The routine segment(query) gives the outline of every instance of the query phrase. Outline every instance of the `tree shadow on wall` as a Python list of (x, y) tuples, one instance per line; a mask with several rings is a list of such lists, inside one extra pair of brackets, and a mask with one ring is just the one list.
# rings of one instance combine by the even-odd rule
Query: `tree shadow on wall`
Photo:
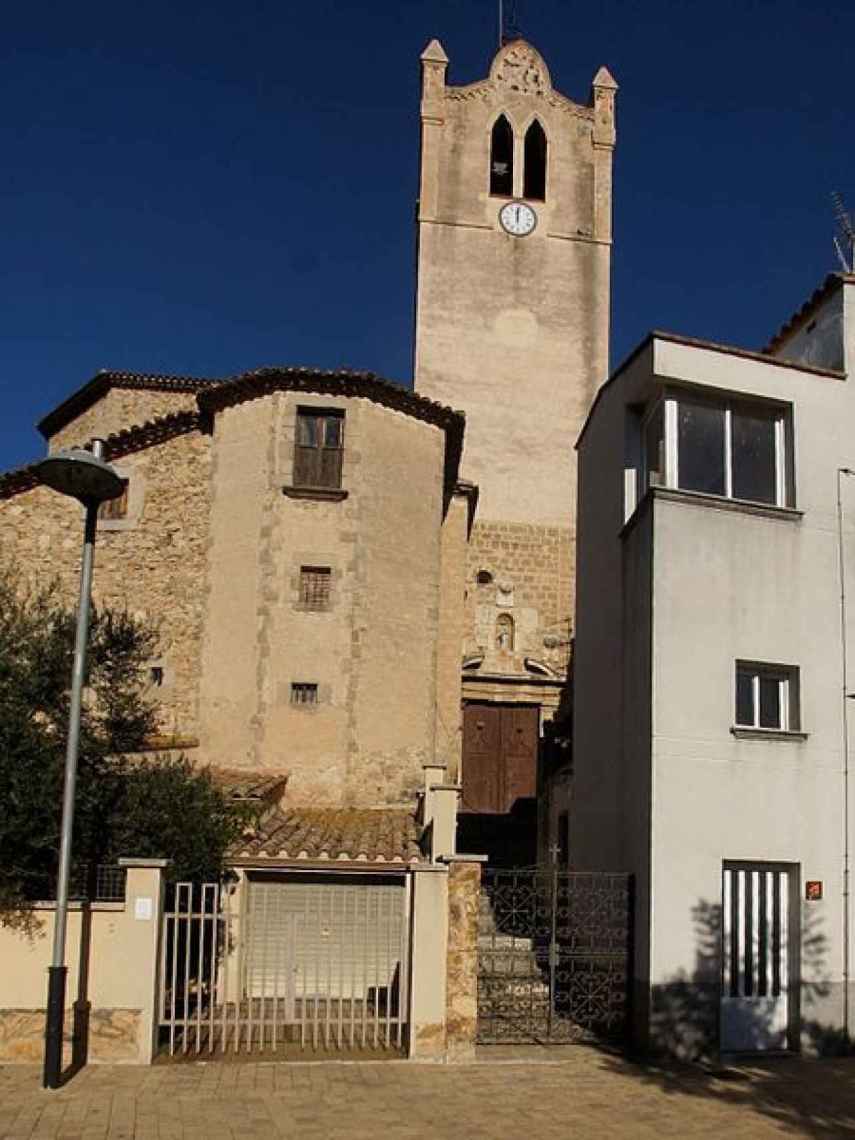
[[(820, 914), (807, 908), (802, 914), (800, 1007), (802, 1045), (809, 1054), (832, 1058), (820, 1064), (794, 1056), (743, 1055), (724, 1064), (718, 1053), (721, 953), (721, 906), (701, 900), (692, 910), (696, 942), (695, 966), (691, 974), (682, 970), (654, 993), (651, 1011), (651, 1035), (657, 1055), (631, 1060), (608, 1058), (605, 1064), (620, 1073), (660, 1087), (671, 1095), (706, 1098), (769, 1118), (799, 1135), (828, 1140), (855, 1136), (855, 1059), (851, 1058), (844, 1035), (825, 1020), (833, 998), (829, 975), (829, 943)], [(760, 1010), (754, 1028), (755, 1041), (768, 1040), (773, 1031), (770, 1013)], [(686, 1112), (693, 1111), (687, 1100)]]

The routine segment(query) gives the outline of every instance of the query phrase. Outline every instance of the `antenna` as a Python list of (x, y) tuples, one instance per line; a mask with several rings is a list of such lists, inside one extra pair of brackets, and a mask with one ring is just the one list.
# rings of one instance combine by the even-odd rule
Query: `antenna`
[(849, 273), (855, 272), (855, 233), (850, 216), (844, 205), (840, 192), (834, 191), (831, 195), (838, 231), (833, 237), (836, 252), (844, 272)]

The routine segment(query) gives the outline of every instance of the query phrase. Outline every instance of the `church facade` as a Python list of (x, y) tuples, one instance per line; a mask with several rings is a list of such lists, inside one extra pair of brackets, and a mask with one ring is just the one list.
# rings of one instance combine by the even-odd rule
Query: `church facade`
[[(506, 45), (496, 56), (486, 79), (460, 88), (446, 83), (447, 56), (435, 40), (422, 54), (422, 133), (414, 376), (416, 391), (467, 413), (461, 476), (479, 487), (478, 508), (467, 550), (462, 675), (463, 714), (461, 807), (467, 843), (513, 863), (534, 862), (532, 813), (545, 766), (566, 767), (567, 754), (547, 745), (550, 725), (566, 696), (573, 626), (576, 479), (573, 443), (608, 368), (613, 152), (615, 141), (615, 81), (604, 67), (595, 74), (588, 104), (575, 103), (554, 89), (543, 56), (521, 40)], [(547, 816), (541, 795), (541, 854), (561, 840), (560, 820)]]
[[(161, 649), (146, 678), (160, 710), (161, 734), (152, 747), (185, 749), (202, 763), (233, 769), (287, 772), (289, 803), (371, 807), (412, 804), (422, 783), (422, 765), (440, 765), (463, 786), (463, 810), (502, 821), (535, 800), (543, 735), (566, 687), (572, 634), (575, 467), (571, 442), (607, 372), (615, 82), (603, 68), (596, 75), (588, 105), (574, 103), (553, 88), (545, 62), (531, 45), (517, 39), (501, 47), (485, 80), (460, 88), (446, 84), (447, 57), (435, 40), (422, 55), (421, 154), (413, 392), (364, 373), (269, 367), (226, 379), (101, 372), (39, 423), (51, 451), (105, 437), (107, 455), (128, 483), (122, 499), (103, 508), (96, 558), (96, 602), (129, 609), (158, 625)], [(0, 477), (0, 539), (5, 558), (44, 577), (57, 576), (70, 599), (76, 584), (80, 509), (39, 486), (30, 470)]]

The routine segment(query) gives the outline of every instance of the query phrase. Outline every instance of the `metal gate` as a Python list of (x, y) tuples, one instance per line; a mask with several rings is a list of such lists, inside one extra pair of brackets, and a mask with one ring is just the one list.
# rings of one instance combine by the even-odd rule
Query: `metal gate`
[(567, 1043), (596, 1038), (621, 1039), (627, 1031), (630, 987), (632, 892), (631, 876), (626, 874), (569, 872), (551, 868), (487, 869), (482, 888), (478, 946), (478, 1040), (483, 1043), (514, 1042)]
[(408, 887), (402, 878), (362, 875), (279, 876), (245, 882), (240, 905), (236, 905), (231, 891), (219, 884), (176, 883), (173, 904), (163, 917), (159, 1014), (161, 1045), (168, 1055), (292, 1050), (400, 1050), (404, 1047), (408, 1005)]
[(723, 1052), (781, 1050), (787, 1048), (790, 1026), (790, 944), (792, 937), (790, 913), (797, 901), (793, 896), (796, 880), (788, 864), (726, 862), (723, 867), (722, 896), (722, 982), (720, 1009), (720, 1045)]

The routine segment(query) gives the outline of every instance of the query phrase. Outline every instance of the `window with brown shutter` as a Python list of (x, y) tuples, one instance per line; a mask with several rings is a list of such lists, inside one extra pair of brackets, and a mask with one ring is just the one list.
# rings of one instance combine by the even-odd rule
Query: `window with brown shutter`
[(119, 520), (127, 517), (129, 479), (122, 479), (123, 486), (120, 495), (112, 499), (106, 500), (101, 503), (98, 509), (98, 518), (102, 520)]
[(312, 409), (300, 408), (297, 413), (293, 482), (296, 487), (341, 488), (344, 416), (342, 411), (326, 409)]

